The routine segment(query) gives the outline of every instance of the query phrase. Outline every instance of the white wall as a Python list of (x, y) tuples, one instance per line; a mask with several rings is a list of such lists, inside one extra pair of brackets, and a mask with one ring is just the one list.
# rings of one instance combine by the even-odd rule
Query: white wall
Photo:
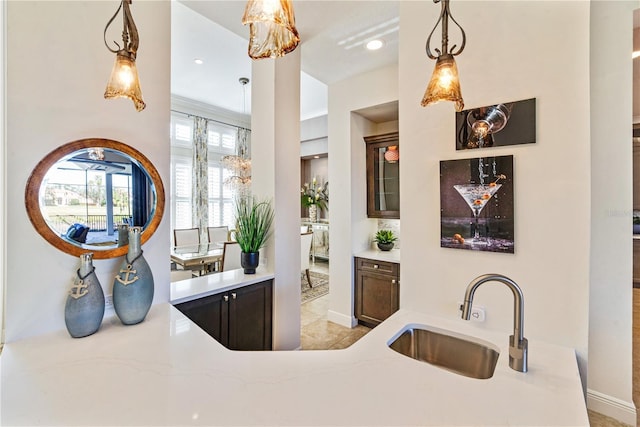
[(635, 409), (631, 401), (632, 381), (632, 320), (633, 316), (632, 263), (632, 231), (633, 179), (631, 128), (633, 109), (632, 82), (633, 68), (631, 58), (633, 31), (633, 9), (640, 6), (639, 1), (618, 1), (614, 2), (591, 2), (591, 242), (588, 367), (588, 406), (635, 426)]
[[(5, 48), (6, 36), (5, 32), (6, 2), (0, 3), (0, 97), (1, 101), (0, 106), (0, 200), (5, 200), (6, 189), (5, 160), (6, 123), (5, 116), (5, 85), (6, 73), (5, 69), (6, 65), (5, 58), (6, 50)], [(3, 203), (2, 208), (0, 208), (0, 307), (0, 351), (1, 353), (5, 338), (4, 319), (4, 307), (6, 278), (5, 273), (6, 257), (6, 223), (5, 221), (7, 208), (7, 204)]]
[(329, 151), (331, 158), (329, 165), (329, 181), (336, 184), (332, 187), (329, 212), (331, 249), (330, 274), (331, 280), (329, 320), (347, 326), (355, 324), (353, 313), (353, 254), (368, 248), (371, 235), (375, 229), (376, 221), (367, 219), (366, 214), (366, 169), (364, 136), (376, 134), (376, 124), (351, 111), (398, 100), (398, 70), (395, 65), (332, 84), (329, 88)]
[[(621, 194), (604, 200), (630, 209), (630, 168), (622, 152), (630, 149), (631, 110), (627, 94), (621, 107), (607, 102), (599, 116), (607, 118), (622, 109), (626, 122), (624, 148), (607, 155), (607, 173), (591, 166), (597, 152), (591, 153), (590, 112), (590, 53), (589, 44), (590, 20), (600, 22), (602, 33), (632, 22), (620, 22), (618, 13), (606, 17), (590, 14), (590, 2), (463, 2), (452, 3), (452, 13), (468, 34), (466, 50), (457, 58), (466, 108), (536, 97), (537, 101), (537, 140), (536, 144), (486, 149), (485, 155), (514, 155), (515, 255), (439, 248), (439, 161), (480, 156), (479, 152), (455, 152), (454, 107), (449, 102), (424, 108), (418, 105), (435, 64), (424, 55), (425, 22), (435, 22), (440, 9), (429, 2), (402, 2), (400, 40), (400, 133), (402, 140), (401, 197), (402, 225), (405, 232), (402, 247), (401, 306), (452, 318), (459, 317), (457, 306), (470, 280), (483, 273), (502, 273), (518, 282), (525, 296), (525, 336), (576, 348), (583, 379), (587, 378), (588, 350), (601, 345), (607, 354), (595, 367), (589, 362), (589, 377), (610, 375), (610, 379), (631, 378), (631, 339), (628, 295), (631, 287), (630, 219), (626, 218), (623, 234), (620, 220), (590, 217), (591, 206), (603, 201), (592, 197), (590, 182), (597, 182), (593, 197), (602, 192)], [(486, 307), (488, 321), (475, 327), (505, 331), (505, 341), (512, 330), (513, 295), (499, 284), (490, 284), (477, 291), (475, 302)], [(597, 294), (591, 309), (591, 319), (616, 313), (597, 337), (609, 334), (609, 339), (589, 343), (589, 293), (590, 273), (601, 269), (611, 288)], [(630, 389), (627, 380), (614, 387), (602, 384), (602, 392), (632, 410)], [(601, 267), (591, 262), (589, 246), (601, 243), (590, 235), (598, 227), (602, 236), (602, 251), (610, 251)], [(530, 350), (530, 366), (535, 366), (535, 349)], [(592, 141), (607, 150), (608, 141)], [(406, 196), (431, 193), (427, 198)], [(616, 59), (625, 46), (614, 50)], [(612, 46), (610, 38), (602, 46)], [(630, 78), (626, 90), (630, 93)]]
[[(414, 232), (403, 236), (401, 306), (450, 317), (459, 317), (457, 302), (463, 297), (467, 284), (478, 275), (493, 272), (506, 274), (521, 286), (525, 297), (525, 333), (529, 337), (575, 347), (582, 358), (586, 357), (587, 341), (589, 258), (589, 121), (589, 48), (589, 8), (586, 2), (458, 2), (451, 11), (468, 33), (466, 50), (457, 58), (466, 108), (536, 97), (537, 101), (537, 140), (535, 144), (492, 148), (484, 151), (455, 151), (455, 110), (450, 102), (423, 108), (419, 103), (434, 65), (424, 54), (424, 33), (420, 23), (437, 19), (438, 8), (428, 3), (402, 2), (401, 8), (400, 73), (400, 132), (402, 136), (401, 205), (403, 228)], [(515, 255), (440, 248), (439, 164), (441, 160), (470, 158), (483, 155), (514, 155)], [(476, 294), (476, 303), (487, 307), (487, 322), (477, 327), (510, 331), (512, 327), (513, 296), (506, 288), (495, 285), (482, 288)], [(484, 41), (489, 39), (500, 40), (500, 49)], [(426, 198), (406, 197), (412, 194), (431, 194)]]
[[(36, 164), (48, 153), (64, 143), (87, 137), (98, 137), (114, 139), (135, 147), (152, 161), (163, 179), (165, 190), (169, 188), (170, 43), (170, 1), (135, 1), (131, 8), (141, 38), (137, 61), (143, 94), (147, 107), (141, 112), (136, 112), (130, 100), (103, 100), (103, 93), (116, 56), (104, 47), (102, 30), (118, 6), (117, 2), (71, 1), (7, 1), (7, 133), (6, 146), (8, 186), (3, 206), (8, 206), (6, 236), (11, 249), (6, 256), (6, 341), (10, 342), (48, 331), (64, 328), (64, 306), (68, 290), (78, 265), (78, 259), (57, 250), (36, 233), (27, 216), (24, 205), (24, 190), (27, 179)], [(156, 233), (143, 247), (144, 253), (154, 273), (155, 289), (154, 302), (169, 301), (169, 232), (167, 211)], [(94, 264), (105, 293), (110, 294), (115, 271), (122, 259), (96, 260)], [(113, 25), (122, 26), (120, 16)]]

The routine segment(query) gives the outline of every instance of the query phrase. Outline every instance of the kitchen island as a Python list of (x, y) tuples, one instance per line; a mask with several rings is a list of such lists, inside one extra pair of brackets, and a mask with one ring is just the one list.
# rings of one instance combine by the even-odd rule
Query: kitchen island
[[(508, 334), (482, 330), (460, 319), (446, 319), (403, 310), (397, 312), (348, 349), (320, 351), (237, 352), (226, 349), (169, 304), (154, 305), (143, 323), (124, 327), (116, 317), (106, 318), (98, 334), (75, 340), (64, 331), (6, 344), (0, 359), (1, 385), (1, 425), (145, 425), (326, 425), (519, 426), (589, 426), (574, 350), (529, 339), (530, 358), (528, 374), (517, 372), (508, 367)], [(500, 354), (494, 376), (485, 380), (468, 378), (407, 357), (389, 349), (388, 344), (408, 325), (428, 325), (489, 341), (499, 347)]]

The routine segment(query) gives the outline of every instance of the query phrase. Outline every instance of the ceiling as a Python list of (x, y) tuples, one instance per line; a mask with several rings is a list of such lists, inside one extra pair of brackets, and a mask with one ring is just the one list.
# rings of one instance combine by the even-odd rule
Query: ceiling
[[(297, 28), (300, 34), (301, 64), (301, 120), (327, 114), (327, 85), (365, 72), (396, 63), (398, 57), (399, 1), (363, 0), (356, 1), (294, 0), (293, 4)], [(239, 82), (240, 77), (251, 77), (251, 59), (247, 56), (248, 28), (240, 24), (246, 2), (242, 0), (205, 1), (201, 0), (179, 0), (172, 3), (171, 85), (173, 94), (232, 111), (250, 114), (251, 82), (244, 87)], [(374, 37), (384, 40), (384, 47), (376, 51), (367, 51), (363, 45)], [(198, 58), (204, 62), (200, 66), (193, 61)]]

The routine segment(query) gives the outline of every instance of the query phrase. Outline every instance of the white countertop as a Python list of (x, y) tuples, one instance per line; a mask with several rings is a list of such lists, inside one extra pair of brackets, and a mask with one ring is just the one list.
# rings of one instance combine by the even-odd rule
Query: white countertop
[(358, 253), (354, 255), (355, 257), (366, 258), (380, 261), (384, 261), (396, 263), (400, 263), (400, 249), (393, 249), (389, 251), (383, 251), (376, 249), (371, 249)]
[[(523, 374), (508, 368), (507, 334), (486, 332), (460, 319), (446, 319), (400, 310), (348, 349), (327, 351), (236, 352), (228, 350), (211, 338), (169, 304), (154, 305), (143, 323), (126, 327), (115, 318), (106, 319), (98, 333), (85, 338), (73, 339), (64, 331), (7, 344), (0, 358), (2, 425), (222, 425), (335, 425), (510, 426), (589, 426), (574, 350), (529, 339), (529, 373)], [(426, 324), (481, 338), (497, 345), (501, 352), (494, 376), (486, 381), (467, 378), (403, 356), (386, 346), (407, 324)]]
[(171, 283), (170, 292), (170, 303), (176, 304), (192, 300), (214, 294), (268, 280), (274, 278), (274, 274), (266, 271), (262, 267), (258, 267), (255, 274), (244, 274), (244, 269), (236, 269), (202, 276)]

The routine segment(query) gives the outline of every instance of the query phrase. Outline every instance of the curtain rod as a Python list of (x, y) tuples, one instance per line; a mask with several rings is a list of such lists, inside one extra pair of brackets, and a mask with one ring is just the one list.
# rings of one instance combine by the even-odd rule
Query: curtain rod
[(232, 124), (218, 120), (207, 117), (199, 116), (195, 114), (181, 111), (173, 109), (169, 111), (185, 115), (191, 117), (200, 117), (210, 121), (226, 125), (245, 130), (251, 131), (251, 129), (249, 128), (245, 128), (245, 127)]

